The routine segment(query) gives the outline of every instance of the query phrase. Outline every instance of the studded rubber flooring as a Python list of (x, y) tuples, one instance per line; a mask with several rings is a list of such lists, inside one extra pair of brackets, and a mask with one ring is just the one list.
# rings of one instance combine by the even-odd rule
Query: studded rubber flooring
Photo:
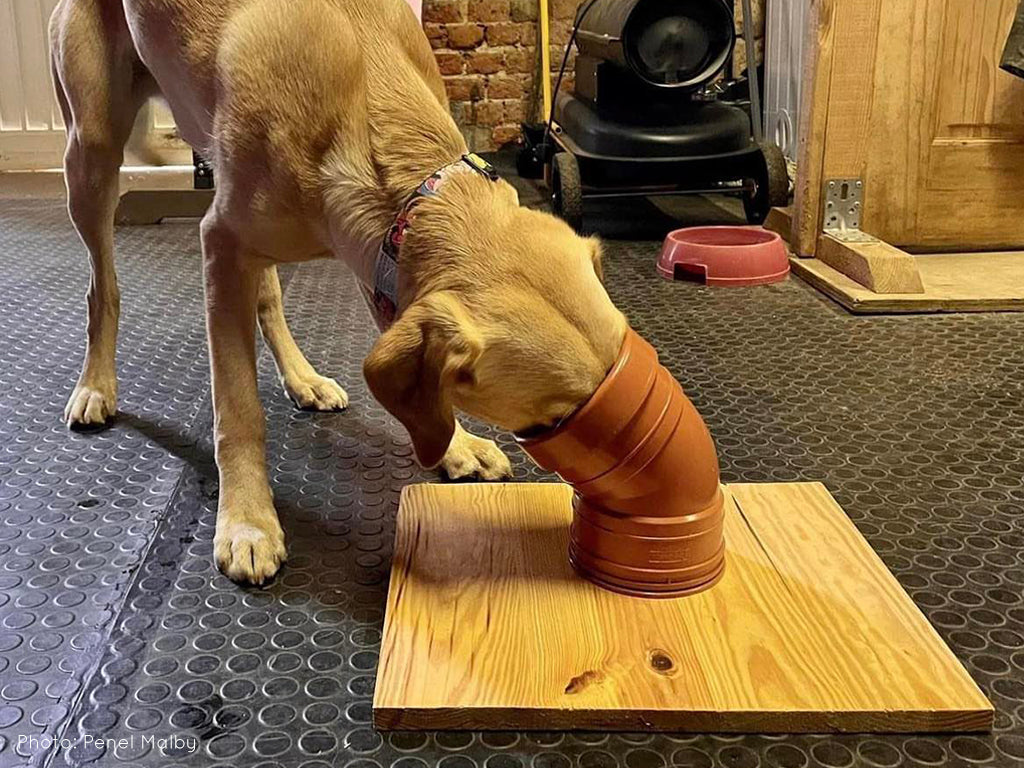
[[(217, 488), (209, 438), (211, 420), (195, 223), (118, 229), (118, 265), (124, 302), (119, 350), (120, 414), (111, 429), (97, 434), (69, 433), (60, 416), (80, 363), (87, 268), (82, 249), (57, 202), (0, 202), (0, 765), (412, 768), (735, 768), (1002, 766), (1024, 764), (1024, 314), (862, 319), (849, 316), (796, 280), (772, 287), (721, 290), (661, 281), (654, 272), (655, 243), (636, 239), (608, 242), (606, 263), (609, 291), (691, 394), (717, 438), (726, 481), (823, 480), (996, 705), (996, 731), (983, 736), (679, 736), (642, 734), (376, 733), (371, 726), (371, 702), (398, 494), (406, 483), (439, 479), (416, 468), (404, 431), (368, 397), (359, 367), (375, 335), (351, 281), (340, 265), (316, 262), (287, 271), (285, 302), (296, 336), (315, 365), (347, 386), (352, 406), (343, 414), (297, 413), (279, 389), (269, 355), (260, 354), (260, 386), (269, 424), (269, 464), (291, 558), (274, 585), (262, 590), (237, 588), (217, 572), (210, 559)], [(539, 477), (503, 434), (496, 437), (513, 455), (517, 480)]]

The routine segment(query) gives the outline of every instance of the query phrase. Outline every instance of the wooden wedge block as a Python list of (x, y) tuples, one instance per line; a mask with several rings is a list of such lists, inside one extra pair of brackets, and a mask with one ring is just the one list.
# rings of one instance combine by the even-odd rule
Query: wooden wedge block
[(862, 241), (845, 241), (824, 233), (819, 239), (816, 254), (817, 258), (876, 294), (923, 294), (924, 289), (914, 256), (872, 237)]
[(374, 723), (381, 729), (589, 729), (737, 732), (853, 732), (980, 731), (992, 727), (993, 707), (834, 500), (821, 484), (730, 485), (726, 519), (727, 567), (723, 581), (705, 593), (674, 600), (629, 598), (603, 590), (577, 577), (566, 559), (572, 491), (559, 484), (415, 485), (403, 490), (374, 704)]
[(775, 232), (780, 235), (787, 244), (788, 248), (792, 238), (793, 206), (786, 207), (775, 207), (771, 208), (763, 225), (765, 229)]

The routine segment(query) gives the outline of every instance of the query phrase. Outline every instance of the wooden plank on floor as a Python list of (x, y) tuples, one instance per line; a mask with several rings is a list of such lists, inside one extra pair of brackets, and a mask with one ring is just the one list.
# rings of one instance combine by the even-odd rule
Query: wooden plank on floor
[(853, 312), (867, 314), (1002, 311), (1024, 311), (1024, 251), (1007, 251), (984, 253), (916, 255), (912, 257), (917, 265), (925, 292), (917, 294), (876, 294), (818, 259), (790, 259), (794, 273)]
[[(190, 164), (157, 167), (124, 165), (119, 170), (119, 188), (121, 196), (132, 190), (192, 190), (194, 169)], [(0, 197), (27, 198), (62, 198), (66, 196), (63, 168), (51, 168), (38, 170), (18, 171), (0, 171)]]
[(212, 203), (215, 192), (211, 189), (132, 189), (121, 195), (115, 214), (115, 223), (119, 225), (144, 225), (157, 224), (164, 219), (177, 218), (202, 218)]
[(374, 723), (382, 729), (588, 729), (747, 732), (894, 732), (987, 730), (994, 719), (990, 703), (821, 484), (730, 485), (726, 520), (727, 570), (720, 584), (705, 593), (672, 601), (631, 598), (605, 591), (579, 578), (568, 565), (567, 552), (572, 493), (558, 484), (416, 485), (403, 490), (374, 704)]

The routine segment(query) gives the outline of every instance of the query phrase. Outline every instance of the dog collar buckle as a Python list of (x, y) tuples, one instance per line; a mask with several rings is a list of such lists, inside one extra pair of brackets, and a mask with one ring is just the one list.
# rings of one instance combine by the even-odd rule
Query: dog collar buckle
[(474, 153), (470, 153), (462, 156), (461, 160), (467, 164), (473, 169), (485, 176), (490, 180), (495, 182), (499, 180), (499, 175), (494, 167), (480, 156)]

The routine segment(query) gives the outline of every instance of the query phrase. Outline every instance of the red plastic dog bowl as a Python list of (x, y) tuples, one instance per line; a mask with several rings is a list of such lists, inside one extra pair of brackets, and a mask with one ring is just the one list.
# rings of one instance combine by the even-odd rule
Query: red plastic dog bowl
[(711, 285), (747, 286), (774, 283), (785, 279), (789, 272), (788, 251), (779, 235), (757, 226), (708, 226), (679, 229), (670, 233), (664, 243), (657, 266), (660, 275), (669, 280), (679, 277), (699, 281)]

